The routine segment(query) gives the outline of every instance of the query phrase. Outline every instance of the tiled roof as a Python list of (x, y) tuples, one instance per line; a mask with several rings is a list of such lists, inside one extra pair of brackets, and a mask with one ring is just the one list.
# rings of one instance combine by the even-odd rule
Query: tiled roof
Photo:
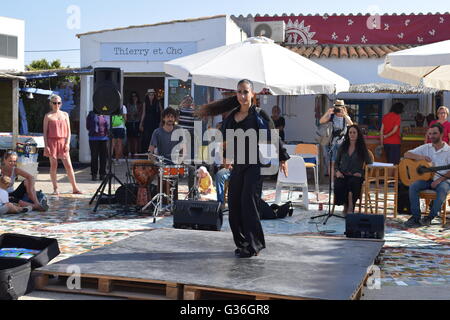
[(179, 23), (190, 22), (206, 20), (220, 18), (226, 17), (226, 15), (221, 14), (223, 15), (218, 15), (206, 17), (195, 18), (189, 19), (175, 20), (150, 24), (138, 25), (134, 26), (122, 27), (110, 29), (101, 30), (78, 34), (76, 35), (79, 39), (82, 36), (106, 32), (123, 30), (148, 27), (157, 26), (161, 25)]
[[(259, 13), (254, 15), (250, 14), (246, 16), (242, 15), (242, 14), (238, 16), (234, 15), (230, 16), (233, 18), (246, 18), (269, 17), (281, 17), (296, 16), (294, 17), (301, 16), (329, 16), (327, 17), (334, 16), (369, 16), (372, 14), (368, 13), (357, 13), (355, 14), (351, 13), (347, 14), (341, 13), (340, 14), (334, 13), (330, 14), (326, 13), (322, 14), (317, 14), (319, 13), (314, 14), (290, 13), (291, 14), (285, 13), (279, 15), (277, 14), (272, 15), (266, 14), (259, 14)], [(425, 13), (403, 13), (399, 14), (395, 13), (389, 14), (390, 13), (379, 14), (382, 16), (398, 16), (413, 15), (417, 16), (428, 15), (432, 15), (449, 14), (449, 12), (441, 13), (438, 12), (434, 13), (428, 12), (430, 13), (423, 14)]]
[(307, 58), (382, 58), (389, 53), (411, 48), (415, 46), (412, 45), (357, 45), (352, 46), (350, 45), (304, 45), (294, 46), (284, 45), (286, 48)]

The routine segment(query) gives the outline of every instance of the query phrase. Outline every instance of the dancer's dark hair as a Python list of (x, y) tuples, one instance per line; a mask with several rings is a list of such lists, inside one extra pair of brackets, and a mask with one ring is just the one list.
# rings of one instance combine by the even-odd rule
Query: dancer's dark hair
[[(196, 112), (196, 116), (199, 118), (204, 118), (210, 116), (214, 116), (223, 114), (231, 111), (240, 105), (239, 104), (236, 94), (232, 96), (224, 99), (216, 101), (200, 106)], [(238, 82), (238, 86), (244, 83), (248, 84), (253, 91), (254, 87), (253, 82), (247, 79), (243, 79)]]

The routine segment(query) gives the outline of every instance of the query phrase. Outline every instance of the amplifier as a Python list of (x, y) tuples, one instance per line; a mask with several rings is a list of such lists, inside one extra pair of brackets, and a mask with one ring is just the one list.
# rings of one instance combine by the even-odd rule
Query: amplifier
[(223, 223), (223, 215), (220, 202), (212, 201), (179, 200), (176, 200), (173, 215), (173, 228), (188, 229), (205, 230), (220, 231)]
[(384, 238), (385, 222), (385, 216), (382, 214), (347, 214), (346, 219), (346, 229), (345, 233), (347, 238), (363, 238), (382, 239)]

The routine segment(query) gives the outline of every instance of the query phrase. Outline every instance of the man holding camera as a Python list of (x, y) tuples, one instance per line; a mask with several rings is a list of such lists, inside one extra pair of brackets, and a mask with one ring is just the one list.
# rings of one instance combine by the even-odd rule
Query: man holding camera
[(328, 173), (331, 175), (331, 181), (334, 182), (334, 164), (338, 149), (343, 140), (348, 126), (351, 126), (353, 123), (347, 112), (344, 100), (336, 100), (332, 108), (328, 109), (328, 111), (324, 114), (320, 120), (320, 124), (324, 124), (328, 122), (332, 122), (332, 128), (333, 126), (332, 135), (332, 139), (329, 146), (327, 146), (327, 155), (329, 155), (329, 161), (331, 161), (331, 172)]

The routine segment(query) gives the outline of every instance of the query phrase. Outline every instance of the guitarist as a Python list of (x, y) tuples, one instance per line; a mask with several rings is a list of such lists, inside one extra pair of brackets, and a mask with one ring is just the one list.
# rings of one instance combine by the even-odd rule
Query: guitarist
[[(405, 227), (412, 228), (423, 226), (429, 226), (434, 218), (438, 215), (442, 205), (446, 198), (447, 194), (450, 190), (450, 171), (446, 170), (442, 170), (437, 172), (432, 180), (427, 181), (421, 180), (416, 181), (409, 186), (409, 198), (411, 206), (412, 217), (405, 223)], [(418, 147), (405, 153), (404, 157), (415, 160), (424, 160), (432, 163), (433, 166), (442, 166), (450, 164), (450, 146), (443, 142), (442, 138), (445, 130), (441, 124), (437, 123), (431, 126), (427, 133), (431, 143), (425, 144)], [(433, 203), (430, 213), (421, 220), (419, 197), (419, 192), (428, 189), (436, 190), (437, 196)]]

